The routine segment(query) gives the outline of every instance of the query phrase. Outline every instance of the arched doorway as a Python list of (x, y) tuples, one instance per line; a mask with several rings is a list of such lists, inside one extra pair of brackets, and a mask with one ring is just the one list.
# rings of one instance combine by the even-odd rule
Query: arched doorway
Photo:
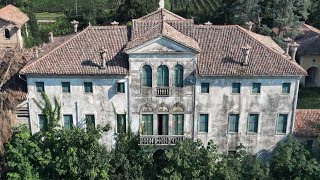
[(319, 69), (316, 67), (312, 67), (307, 70), (308, 75), (305, 80), (305, 86), (308, 87), (316, 87), (317, 85), (317, 81), (319, 78)]

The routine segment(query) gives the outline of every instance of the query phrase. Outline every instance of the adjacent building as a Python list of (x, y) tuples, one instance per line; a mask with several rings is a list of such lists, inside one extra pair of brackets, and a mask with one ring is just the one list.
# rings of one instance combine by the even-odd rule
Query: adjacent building
[(27, 15), (22, 12), (17, 8), (11, 5), (8, 5), (0, 9), (0, 31), (1, 35), (0, 36), (0, 49), (12, 48), (17, 49), (23, 49), (23, 39), (21, 33), (21, 29), (26, 23), (29, 19)]
[(213, 140), (222, 152), (233, 151), (241, 141), (252, 153), (264, 153), (270, 150), (289, 133), (293, 134), (299, 83), (301, 78), (308, 74), (295, 61), (296, 46), (292, 46), (293, 56), (289, 56), (269, 37), (256, 34), (237, 25), (220, 26), (214, 25), (195, 25), (192, 19), (186, 19), (162, 8), (138, 19), (133, 19), (131, 27), (120, 26), (115, 23), (111, 26), (91, 26), (71, 37), (60, 45), (44, 55), (36, 58), (23, 68), (20, 73), (26, 75), (28, 83), (28, 95), (30, 114), (30, 125), (33, 133), (37, 132), (46, 125), (47, 121), (33, 101), (41, 99), (41, 91), (52, 97), (57, 97), (62, 107), (62, 118), (60, 125), (65, 128), (93, 126), (111, 124), (112, 130), (104, 134), (101, 141), (112, 147), (116, 135), (130, 126), (135, 133), (140, 133), (140, 145), (170, 146), (186, 139), (201, 140), (206, 144), (209, 140)]

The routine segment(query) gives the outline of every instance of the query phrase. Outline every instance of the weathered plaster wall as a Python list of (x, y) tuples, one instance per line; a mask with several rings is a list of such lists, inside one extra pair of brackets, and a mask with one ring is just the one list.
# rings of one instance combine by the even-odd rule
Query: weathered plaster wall
[[(201, 139), (205, 144), (211, 139), (217, 144), (219, 149), (225, 152), (231, 150), (235, 150), (240, 141), (246, 146), (248, 151), (254, 153), (262, 153), (271, 149), (275, 146), (276, 143), (285, 138), (286, 134), (276, 134), (276, 125), (279, 113), (283, 113), (288, 114), (287, 134), (291, 132), (293, 121), (296, 101), (295, 96), (299, 82), (298, 78), (281, 77), (275, 78), (258, 77), (254, 78), (210, 77), (198, 77), (196, 85), (196, 107), (195, 111), (196, 115), (195, 131), (198, 132), (199, 117), (201, 113), (209, 114), (208, 133), (195, 133), (196, 138)], [(248, 115), (251, 113), (258, 113), (259, 117), (258, 134), (249, 134), (247, 131)], [(235, 113), (240, 114), (239, 123), (239, 129), (238, 133), (232, 134), (228, 134), (228, 115), (231, 113)], [(232, 83), (236, 82), (241, 82), (241, 94), (232, 94), (231, 91)], [(252, 83), (261, 83), (261, 93), (256, 95), (252, 93)], [(290, 94), (282, 94), (282, 83), (291, 83), (291, 90)], [(201, 93), (201, 83), (210, 83), (210, 89), (209, 94)]]
[[(127, 87), (128, 87), (126, 82), (126, 93), (116, 93), (116, 85), (118, 81), (128, 81), (123, 77), (116, 77), (118, 76), (108, 77), (91, 76), (83, 77), (56, 77), (34, 76), (28, 76), (28, 96), (30, 112), (30, 124), (32, 133), (39, 132), (39, 125), (38, 114), (41, 114), (41, 110), (36, 105), (32, 99), (41, 100), (41, 94), (36, 91), (35, 82), (44, 82), (45, 88), (45, 92), (50, 98), (57, 97), (61, 105), (61, 114), (71, 114), (73, 117), (73, 122), (76, 127), (77, 123), (79, 127), (85, 127), (85, 114), (95, 114), (96, 125), (100, 124), (103, 126), (110, 123), (112, 129), (110, 132), (104, 133), (103, 137), (101, 141), (110, 147), (114, 139), (116, 127), (115, 113), (113, 109), (113, 104), (117, 114), (128, 114)], [(62, 93), (61, 82), (70, 82), (71, 93)], [(85, 82), (92, 82), (93, 86), (93, 93), (85, 93), (83, 83)], [(59, 125), (63, 125), (63, 120), (61, 120)]]
[[(193, 110), (193, 90), (194, 74), (195, 54), (177, 54), (171, 53), (165, 54), (138, 54), (130, 55), (129, 61), (130, 63), (130, 96), (132, 123), (135, 132), (139, 131), (141, 121), (141, 114), (153, 114), (154, 119), (153, 128), (153, 134), (158, 135), (157, 128), (157, 114), (169, 114), (169, 135), (172, 134), (173, 126), (172, 120), (174, 112), (173, 107), (178, 104), (184, 108), (184, 134), (191, 139), (192, 132)], [(157, 79), (157, 68), (161, 65), (166, 65), (169, 70), (169, 77), (170, 97), (156, 97)], [(141, 74), (143, 65), (150, 65), (152, 68), (152, 88), (143, 88), (141, 85)], [(184, 67), (184, 84), (183, 88), (178, 88), (174, 87), (174, 68), (178, 63)], [(146, 105), (149, 106), (154, 110), (151, 112), (140, 112), (141, 108)], [(170, 112), (159, 112), (158, 107), (161, 107), (162, 105), (167, 107)]]
[[(315, 81), (315, 85), (318, 87), (320, 87), (320, 56), (301, 56), (300, 59), (300, 66), (307, 71), (308, 69), (313, 67), (317, 68), (316, 76)], [(302, 77), (301, 82), (304, 86), (305, 85), (305, 81), (306, 77)]]
[[(19, 39), (20, 40), (22, 44), (21, 32), (20, 29), (19, 29), (12, 24), (6, 21), (0, 19), (0, 49), (5, 48), (13, 48), (21, 46), (20, 45)], [(11, 36), (10, 39), (7, 39), (5, 36), (5, 30), (7, 27), (10, 31)]]

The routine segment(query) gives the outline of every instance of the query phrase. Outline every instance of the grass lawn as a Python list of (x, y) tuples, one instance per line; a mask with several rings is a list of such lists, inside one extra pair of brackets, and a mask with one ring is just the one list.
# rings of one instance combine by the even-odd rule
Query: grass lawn
[(61, 17), (65, 17), (64, 13), (52, 13), (44, 12), (42, 13), (36, 13), (36, 16), (37, 20), (54, 20)]
[(300, 109), (320, 109), (320, 88), (300, 88), (299, 93), (297, 108)]

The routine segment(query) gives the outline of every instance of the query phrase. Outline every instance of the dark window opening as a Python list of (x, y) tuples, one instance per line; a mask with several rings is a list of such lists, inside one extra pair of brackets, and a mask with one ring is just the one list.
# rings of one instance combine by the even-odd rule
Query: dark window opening
[(117, 93), (125, 93), (125, 83), (124, 82), (121, 82), (117, 83)]
[(209, 83), (201, 83), (201, 93), (209, 93), (209, 87), (210, 87)]
[(5, 29), (5, 38), (10, 39), (11, 38), (10, 31), (9, 29)]

